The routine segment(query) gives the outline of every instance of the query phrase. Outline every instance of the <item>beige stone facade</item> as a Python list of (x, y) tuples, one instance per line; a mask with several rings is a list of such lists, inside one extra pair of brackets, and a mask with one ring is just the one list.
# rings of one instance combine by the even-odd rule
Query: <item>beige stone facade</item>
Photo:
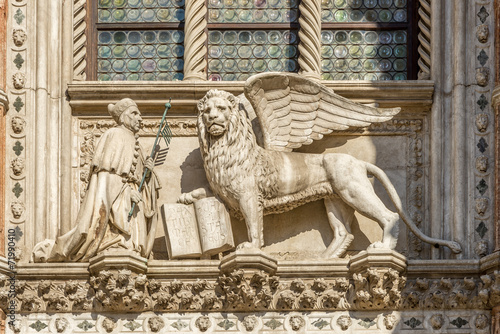
[[(92, 1), (0, 0), (0, 213), (0, 308), (7, 315), (0, 328), (8, 333), (438, 333), (497, 333), (500, 327), (499, 218), (499, 137), (499, 4), (492, 0), (414, 0), (418, 30), (418, 80), (396, 81), (321, 81), (321, 2), (305, 0), (299, 4), (299, 75), (321, 84), (350, 101), (379, 108), (401, 108), (400, 112), (388, 121), (331, 133), (296, 152), (317, 154), (344, 153), (383, 169), (396, 189), (407, 215), (424, 234), (436, 239), (458, 241), (462, 250), (460, 254), (422, 242), (401, 222), (395, 249), (373, 249), (368, 246), (382, 239), (383, 231), (376, 222), (356, 212), (351, 232), (354, 240), (340, 258), (321, 258), (335, 236), (323, 200), (313, 201), (284, 213), (263, 217), (264, 245), (260, 250), (225, 250), (203, 256), (170, 258), (165, 229), (160, 221), (155, 231), (152, 252), (148, 259), (131, 252), (102, 251), (88, 261), (35, 263), (34, 246), (47, 239), (53, 240), (74, 228), (89, 185), (90, 169), (96, 144), (116, 123), (107, 113), (108, 105), (124, 98), (133, 98), (142, 114), (143, 126), (138, 133), (138, 142), (149, 153), (160, 125), (165, 103), (172, 98), (167, 120), (172, 136), (166, 162), (153, 168), (161, 185), (158, 204), (173, 207), (180, 196), (200, 188), (214, 192), (224, 201), (207, 176), (198, 138), (197, 103), (212, 88), (238, 95), (245, 93), (245, 81), (207, 81), (207, 7), (203, 1), (186, 0), (184, 81), (87, 81), (92, 46), (87, 41)], [(245, 219), (230, 218), (234, 246), (248, 241)], [(375, 193), (390, 210), (396, 211), (383, 185), (374, 181)]]

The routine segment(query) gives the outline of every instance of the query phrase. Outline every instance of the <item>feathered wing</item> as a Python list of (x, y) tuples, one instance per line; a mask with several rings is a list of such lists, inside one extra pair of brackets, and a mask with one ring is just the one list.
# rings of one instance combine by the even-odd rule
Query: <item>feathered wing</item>
[(289, 151), (311, 143), (336, 130), (345, 130), (351, 127), (366, 127), (372, 123), (388, 121), (399, 112), (401, 108), (376, 108), (356, 103), (336, 94), (330, 89), (316, 82), (292, 73), (263, 73), (250, 77), (245, 84), (245, 95), (254, 109), (261, 126), (265, 148), (280, 151)]

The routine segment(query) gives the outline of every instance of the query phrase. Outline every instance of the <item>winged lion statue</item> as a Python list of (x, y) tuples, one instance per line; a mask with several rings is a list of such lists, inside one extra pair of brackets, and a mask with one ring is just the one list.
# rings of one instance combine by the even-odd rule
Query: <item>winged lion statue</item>
[[(211, 90), (198, 102), (198, 126), (200, 147), (204, 163), (204, 167), (211, 189), (226, 204), (232, 215), (244, 219), (247, 227), (249, 241), (242, 243), (238, 247), (261, 248), (264, 244), (263, 215), (285, 212), (309, 202), (324, 199), (328, 220), (334, 233), (334, 238), (322, 255), (328, 259), (342, 256), (353, 239), (350, 227), (356, 211), (378, 223), (383, 231), (382, 240), (373, 243), (368, 247), (394, 249), (397, 243), (399, 217), (403, 220), (414, 234), (423, 241), (438, 246), (446, 246), (456, 253), (462, 252), (457, 242), (432, 238), (422, 233), (404, 211), (401, 201), (394, 187), (385, 173), (373, 164), (359, 160), (349, 155), (336, 153), (318, 154), (297, 153), (292, 150), (321, 139), (329, 133), (354, 127), (366, 127), (373, 123), (389, 121), (401, 108), (376, 108), (356, 103), (340, 96), (319, 83), (291, 73), (263, 73), (251, 77), (245, 82), (244, 95), (239, 98), (225, 91)], [(397, 213), (390, 211), (375, 193), (367, 175), (375, 176), (384, 186), (396, 208)], [(179, 202), (188, 204), (207, 195), (204, 188), (180, 195)], [(250, 117), (254, 112), (259, 124), (254, 131)]]

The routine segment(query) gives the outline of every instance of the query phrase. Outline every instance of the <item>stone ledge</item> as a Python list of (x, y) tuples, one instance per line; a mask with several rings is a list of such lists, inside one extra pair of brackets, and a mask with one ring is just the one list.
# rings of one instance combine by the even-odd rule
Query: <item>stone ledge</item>
[(149, 260), (148, 265), (147, 276), (150, 278), (157, 278), (155, 279), (163, 278), (174, 279), (191, 278), (195, 277), (203, 279), (218, 277), (220, 272), (219, 267), (220, 261), (216, 260)]
[(500, 270), (500, 252), (497, 252), (490, 254), (480, 259), (479, 262), (481, 272), (486, 273), (492, 273), (495, 271)]
[(427, 277), (431, 278), (444, 276), (449, 277), (455, 276), (462, 277), (469, 275), (476, 275), (480, 274), (479, 260), (472, 259), (466, 260), (451, 260), (408, 260), (407, 273), (409, 277)]
[[(220, 272), (219, 268), (220, 260), (148, 260), (147, 274), (148, 278), (163, 279), (184, 279), (196, 277), (202, 279), (217, 278)], [(475, 275), (481, 275), (486, 268), (486, 257), (481, 260), (408, 260), (406, 273), (410, 277), (429, 277), (433, 278), (448, 277), (461, 277)], [(349, 273), (349, 258), (329, 260), (322, 260), (314, 259), (293, 261), (289, 260), (279, 261), (276, 275), (285, 278), (292, 278), (301, 277), (306, 278), (327, 277), (347, 277)], [(89, 279), (88, 262), (79, 263), (21, 263), (16, 266), (18, 279), (31, 279), (35, 277), (41, 279)], [(0, 274), (9, 274), (6, 259), (4, 265), (0, 257)]]
[[(174, 107), (169, 115), (196, 115), (196, 102), (202, 98), (207, 91), (214, 88), (228, 91), (236, 95), (243, 93), (244, 81), (230, 82), (196, 81), (154, 82), (113, 82), (87, 81), (85, 82), (74, 82), (68, 85), (68, 92), (74, 115), (107, 116), (107, 105), (121, 98), (130, 97), (136, 101), (143, 114), (155, 115), (162, 111), (166, 102), (172, 97)], [(361, 103), (378, 103), (380, 107), (392, 107), (399, 106), (412, 111), (430, 111), (434, 89), (434, 81), (428, 81), (322, 81), (321, 83), (334, 90), (337, 94)]]
[[(87, 262), (78, 262), (76, 263), (25, 263), (16, 265), (17, 273), (16, 277), (19, 279), (24, 279), (28, 280), (32, 279), (36, 279), (40, 280), (45, 279), (88, 279), (89, 275), (88, 269), (89, 263)], [(1, 272), (5, 274), (7, 273)]]

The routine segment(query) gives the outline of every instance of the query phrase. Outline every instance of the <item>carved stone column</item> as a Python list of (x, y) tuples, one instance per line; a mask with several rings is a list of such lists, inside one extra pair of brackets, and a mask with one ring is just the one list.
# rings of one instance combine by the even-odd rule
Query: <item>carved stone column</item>
[(419, 2), (420, 6), (418, 10), (419, 18), (418, 26), (420, 30), (418, 36), (419, 44), (418, 49), (419, 57), (418, 61), (419, 69), (418, 80), (429, 80), (431, 77), (431, 28), (432, 25), (431, 20), (431, 0), (420, 0)]
[(299, 22), (300, 27), (299, 34), (300, 41), (299, 48), (299, 52), (300, 54), (298, 60), (300, 68), (299, 74), (312, 79), (319, 79), (321, 74), (321, 0), (305, 0), (300, 2), (299, 9), (300, 13)]
[(185, 3), (185, 36), (184, 43), (185, 47), (184, 58), (184, 80), (207, 80), (206, 67), (207, 63), (205, 57), (207, 50), (205, 43), (207, 37), (205, 31), (207, 24), (206, 19), (205, 19), (207, 11), (204, 0), (187, 0)]

